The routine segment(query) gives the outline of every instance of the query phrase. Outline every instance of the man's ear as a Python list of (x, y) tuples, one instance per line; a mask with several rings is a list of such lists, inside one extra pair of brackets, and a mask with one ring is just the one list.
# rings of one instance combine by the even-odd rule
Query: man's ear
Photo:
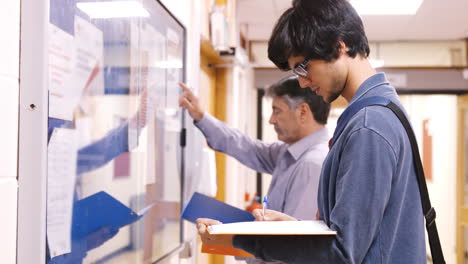
[(339, 51), (340, 55), (343, 55), (348, 53), (349, 51), (349, 46), (348, 48), (344, 42), (340, 40), (339, 42), (338, 40), (339, 46), (340, 44), (340, 49)]
[(303, 122), (307, 122), (307, 116), (310, 111), (311, 113), (311, 111), (308, 104), (306, 103), (301, 103), (298, 108), (300, 116), (300, 120)]

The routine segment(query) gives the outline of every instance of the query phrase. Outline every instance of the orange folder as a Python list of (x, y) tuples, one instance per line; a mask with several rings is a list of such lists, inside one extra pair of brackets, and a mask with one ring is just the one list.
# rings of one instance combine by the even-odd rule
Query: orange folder
[(212, 254), (227, 255), (243, 257), (251, 258), (254, 257), (254, 256), (242, 250), (227, 246), (211, 245), (206, 244), (202, 244), (201, 252), (204, 253)]

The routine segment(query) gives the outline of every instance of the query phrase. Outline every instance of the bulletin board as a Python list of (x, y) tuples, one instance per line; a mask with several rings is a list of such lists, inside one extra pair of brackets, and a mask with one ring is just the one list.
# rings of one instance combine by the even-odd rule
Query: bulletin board
[(178, 98), (181, 91), (178, 82), (185, 82), (186, 60), (186, 28), (157, 0), (110, 1), (70, 0), (50, 0), (48, 32), (48, 92), (47, 195), (46, 262), (55, 263), (156, 263), (179, 248), (183, 239), (181, 214), (183, 188), (184, 142), (183, 112), (178, 106)]

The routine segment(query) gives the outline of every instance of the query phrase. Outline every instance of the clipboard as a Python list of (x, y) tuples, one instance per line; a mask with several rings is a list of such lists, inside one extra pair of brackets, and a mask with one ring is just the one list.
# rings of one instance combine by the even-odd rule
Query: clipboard
[(306, 221), (267, 221), (245, 222), (234, 223), (215, 225), (209, 226), (207, 229), (208, 233), (212, 235), (336, 235), (337, 232), (329, 228), (323, 220), (308, 220)]
[(102, 191), (97, 193), (76, 202), (74, 206), (72, 236), (75, 239), (84, 237), (89, 234), (95, 232), (104, 227), (110, 227), (116, 230), (122, 227), (137, 221), (143, 217), (156, 204), (152, 204), (146, 207), (137, 213), (104, 191)]
[(231, 247), (226, 246), (212, 245), (205, 244), (203, 243), (201, 248), (201, 252), (204, 253), (211, 254), (226, 255), (242, 257), (249, 258), (254, 258), (254, 255), (253, 255), (242, 250)]

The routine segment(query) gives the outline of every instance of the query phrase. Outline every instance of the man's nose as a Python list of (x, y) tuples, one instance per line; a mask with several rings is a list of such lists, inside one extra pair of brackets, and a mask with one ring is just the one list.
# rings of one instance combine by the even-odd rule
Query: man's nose
[(271, 115), (269, 120), (269, 124), (274, 124), (275, 122), (273, 115)]
[(299, 76), (298, 78), (299, 84), (301, 88), (308, 88), (310, 87), (310, 83), (311, 83), (309, 79), (307, 78), (301, 77)]

